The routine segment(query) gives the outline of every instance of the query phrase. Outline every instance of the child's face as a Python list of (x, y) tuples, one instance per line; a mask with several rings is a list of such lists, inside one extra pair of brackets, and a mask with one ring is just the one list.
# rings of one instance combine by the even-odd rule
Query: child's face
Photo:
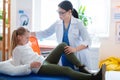
[(25, 34), (20, 37), (20, 44), (23, 45), (27, 44), (29, 40), (30, 34), (31, 33), (27, 32)]

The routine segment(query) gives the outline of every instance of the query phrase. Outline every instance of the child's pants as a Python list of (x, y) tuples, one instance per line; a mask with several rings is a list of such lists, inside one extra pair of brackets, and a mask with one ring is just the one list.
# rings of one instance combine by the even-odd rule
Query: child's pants
[[(68, 67), (63, 66), (59, 66), (58, 63), (61, 56), (64, 51), (64, 47), (67, 46), (65, 43), (62, 43), (58, 45), (50, 54), (46, 59), (38, 72), (38, 74), (53, 75), (61, 75), (61, 76), (65, 75), (72, 78), (72, 79), (79, 80), (90, 80), (91, 76), (91, 74), (87, 74), (79, 72), (80, 71), (75, 71), (72, 69)], [(71, 53), (67, 55), (66, 54), (67, 59), (77, 67), (81, 66), (81, 64), (74, 54), (75, 53)]]

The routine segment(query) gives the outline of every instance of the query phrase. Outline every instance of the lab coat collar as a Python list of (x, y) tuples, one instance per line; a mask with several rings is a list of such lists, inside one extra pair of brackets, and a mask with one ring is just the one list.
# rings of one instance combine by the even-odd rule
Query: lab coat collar
[[(77, 23), (75, 17), (72, 16), (71, 19), (71, 24)], [(63, 20), (61, 20), (57, 23), (59, 24), (63, 24)]]
[(77, 23), (76, 18), (72, 16), (71, 19), (71, 24)]

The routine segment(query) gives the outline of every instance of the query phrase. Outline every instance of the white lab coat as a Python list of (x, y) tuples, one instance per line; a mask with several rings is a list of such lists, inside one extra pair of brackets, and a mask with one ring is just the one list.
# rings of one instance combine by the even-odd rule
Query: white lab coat
[[(81, 44), (90, 46), (91, 44), (91, 40), (86, 29), (83, 25), (81, 21), (79, 19), (75, 18), (72, 16), (71, 18), (71, 22), (69, 30), (68, 35), (70, 46), (75, 47), (79, 46)], [(56, 33), (56, 36), (58, 43), (61, 43), (63, 38), (63, 22), (64, 21), (61, 20), (57, 21), (53, 24), (47, 29), (43, 31), (36, 32), (36, 37), (39, 39), (46, 38), (50, 36), (55, 33)], [(84, 49), (84, 50), (79, 51), (76, 53), (75, 54), (77, 57), (81, 62), (81, 63), (85, 65), (89, 68), (89, 53), (88, 49)]]

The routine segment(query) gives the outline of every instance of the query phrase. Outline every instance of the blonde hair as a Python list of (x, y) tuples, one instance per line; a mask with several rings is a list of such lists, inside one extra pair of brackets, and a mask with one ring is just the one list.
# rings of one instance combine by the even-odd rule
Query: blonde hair
[(19, 41), (17, 37), (18, 35), (22, 36), (23, 35), (27, 32), (31, 32), (29, 30), (23, 27), (19, 27), (18, 29), (13, 31), (11, 39), (11, 46), (10, 53), (12, 56), (12, 52), (13, 50), (17, 45)]

